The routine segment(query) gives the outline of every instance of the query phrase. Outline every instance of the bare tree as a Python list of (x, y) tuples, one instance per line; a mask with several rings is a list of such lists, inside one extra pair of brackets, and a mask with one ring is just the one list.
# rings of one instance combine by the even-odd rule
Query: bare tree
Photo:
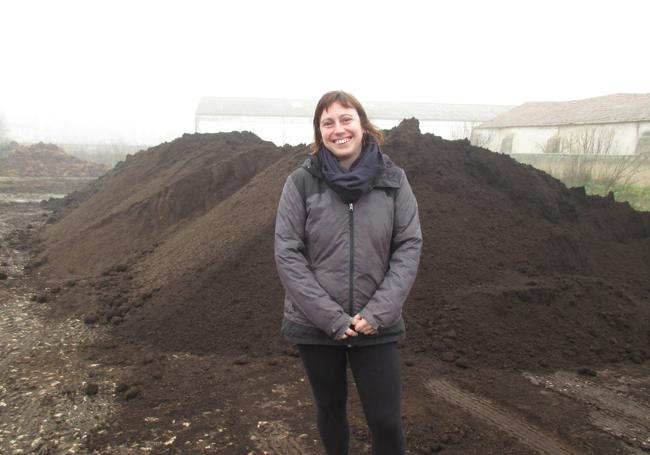
[(0, 116), (0, 145), (1, 145), (9, 141), (7, 134), (8, 129), (7, 128), (6, 123), (3, 118), (4, 117)]
[(564, 153), (592, 156), (614, 155), (618, 155), (618, 145), (615, 139), (615, 132), (613, 128), (586, 128), (564, 138), (562, 148)]
[(570, 186), (584, 186), (589, 183), (593, 183), (603, 187), (607, 191), (618, 185), (626, 185), (632, 182), (640, 170), (648, 161), (648, 157), (641, 155), (620, 155), (614, 128), (586, 128), (568, 135), (556, 136), (548, 140), (542, 150), (547, 153), (555, 153), (565, 155), (562, 165), (552, 172), (566, 184)]
[(451, 130), (450, 135), (451, 140), (470, 139), (472, 134), (473, 128), (479, 123), (473, 122), (464, 122), (460, 125), (458, 125)]

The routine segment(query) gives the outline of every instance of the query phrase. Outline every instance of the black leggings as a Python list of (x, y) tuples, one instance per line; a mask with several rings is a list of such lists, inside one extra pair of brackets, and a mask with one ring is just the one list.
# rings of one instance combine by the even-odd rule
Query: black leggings
[(388, 343), (362, 347), (355, 347), (315, 345), (298, 345), (302, 360), (309, 378), (317, 409), (317, 425), (327, 455), (347, 455), (349, 444), (349, 430), (346, 410), (347, 392), (347, 359), (349, 361), (363, 408), (372, 436), (372, 455), (402, 455), (405, 451), (405, 442), (401, 420), (401, 389), (399, 355), (396, 343)]

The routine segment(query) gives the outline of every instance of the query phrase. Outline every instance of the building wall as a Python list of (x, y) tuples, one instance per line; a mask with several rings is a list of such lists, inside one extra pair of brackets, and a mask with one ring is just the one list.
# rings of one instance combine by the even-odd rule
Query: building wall
[[(302, 143), (310, 143), (313, 139), (313, 130), (310, 118), (300, 117), (251, 117), (235, 116), (229, 117), (225, 116), (219, 117), (210, 117), (196, 118), (195, 132), (204, 133), (239, 131), (251, 131), (261, 138), (272, 142), (278, 145), (289, 144), (296, 145)], [(422, 133), (431, 133), (447, 139), (459, 139), (470, 135), (474, 122), (430, 121), (420, 121), (420, 129)], [(403, 119), (381, 119), (372, 122), (381, 129), (389, 129), (398, 125)]]
[(232, 131), (249, 131), (254, 133), (264, 140), (270, 141), (278, 145), (289, 144), (296, 145), (302, 143), (310, 143), (312, 140), (312, 128), (310, 119), (304, 118), (252, 117), (245, 117), (239, 116), (225, 117), (196, 118), (196, 132), (203, 133), (229, 132)]
[[(595, 140), (604, 140), (611, 131), (613, 136), (609, 154), (627, 155), (635, 153), (640, 139), (645, 136), (650, 136), (650, 122), (632, 122), (598, 125), (583, 125), (552, 127), (523, 127), (484, 129), (475, 129), (471, 139), (472, 144), (487, 148), (495, 152), (508, 153), (519, 153), (526, 154), (552, 152), (552, 138), (557, 137), (562, 139), (554, 153), (572, 153), (578, 150), (578, 146), (570, 147), (571, 143), (576, 144), (586, 135)], [(511, 148), (507, 146), (510, 137), (511, 139)], [(643, 139), (643, 145), (647, 139)]]

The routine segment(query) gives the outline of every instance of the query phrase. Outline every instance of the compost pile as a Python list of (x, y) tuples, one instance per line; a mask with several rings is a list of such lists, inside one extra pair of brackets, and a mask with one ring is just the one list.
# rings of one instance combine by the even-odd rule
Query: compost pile
[[(411, 118), (388, 132), (383, 150), (406, 171), (418, 199), (424, 239), (420, 273), (404, 310), (408, 334), (402, 350), (410, 357), (429, 356), (462, 366), (551, 367), (625, 361), (644, 362), (650, 355), (650, 216), (608, 198), (585, 196), (583, 189), (569, 189), (548, 175), (504, 156), (471, 146), (467, 141), (448, 141), (419, 131), (417, 120)], [(112, 324), (114, 333), (126, 342), (174, 351), (260, 356), (288, 349), (279, 334), (283, 295), (273, 262), (273, 234), (275, 210), (286, 176), (303, 162), (307, 147), (276, 147), (250, 133), (190, 134), (133, 155), (95, 183), (92, 190), (69, 195), (55, 222), (42, 233), (42, 250), (35, 264), (52, 282), (61, 284), (54, 299), (59, 310), (79, 314), (89, 323)]]
[(27, 146), (13, 142), (0, 149), (0, 175), (15, 177), (98, 177), (105, 173), (108, 169), (105, 165), (84, 161), (68, 154), (58, 146), (41, 142)]

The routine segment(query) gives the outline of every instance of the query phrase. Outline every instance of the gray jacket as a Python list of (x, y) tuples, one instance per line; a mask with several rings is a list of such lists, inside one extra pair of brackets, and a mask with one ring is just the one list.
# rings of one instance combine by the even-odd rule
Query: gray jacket
[[(292, 173), (286, 180), (278, 207), (275, 230), (275, 260), (279, 276), (285, 290), (283, 333), (287, 340), (295, 344), (365, 345), (393, 341), (404, 335), (404, 323), (401, 315), (403, 304), (414, 282), (419, 262), (422, 240), (416, 200), (403, 170), (395, 165), (384, 155), (384, 167), (375, 178), (372, 190), (354, 204), (347, 204), (327, 185), (322, 176), (318, 156), (310, 156), (301, 167)], [(349, 326), (351, 317), (358, 313), (377, 329), (376, 335), (350, 337), (344, 341), (337, 341)]]

